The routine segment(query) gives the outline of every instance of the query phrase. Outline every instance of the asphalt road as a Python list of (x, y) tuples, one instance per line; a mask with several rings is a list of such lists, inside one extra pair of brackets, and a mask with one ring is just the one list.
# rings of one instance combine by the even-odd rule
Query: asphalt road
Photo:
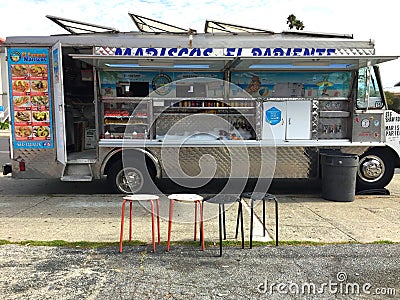
[(303, 246), (260, 247), (245, 250), (231, 247), (225, 250), (223, 258), (215, 257), (212, 251), (203, 252), (192, 247), (174, 247), (169, 254), (162, 248), (157, 254), (147, 253), (145, 246), (129, 247), (120, 255), (114, 247), (91, 249), (7, 245), (0, 247), (0, 299), (176, 299), (398, 299), (400, 290), (399, 274), (400, 270), (399, 245), (335, 245), (315, 247)]

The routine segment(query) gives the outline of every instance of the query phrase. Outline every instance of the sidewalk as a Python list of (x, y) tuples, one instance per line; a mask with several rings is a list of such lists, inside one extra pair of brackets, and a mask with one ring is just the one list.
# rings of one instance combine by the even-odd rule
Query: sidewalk
[(0, 130), (0, 136), (9, 136), (10, 134), (10, 130)]
[[(389, 188), (391, 196), (356, 196), (355, 202), (334, 202), (325, 200), (317, 196), (299, 195), (278, 195), (279, 205), (279, 241), (311, 241), (327, 243), (355, 242), (366, 243), (384, 240), (400, 243), (400, 175), (396, 175)], [(0, 195), (0, 239), (11, 241), (36, 240), (95, 241), (112, 242), (119, 241), (122, 195), (45, 195), (39, 196), (17, 195)], [(177, 241), (193, 240), (194, 207), (191, 205), (176, 203), (172, 231), (172, 240)], [(274, 202), (267, 202), (267, 235), (263, 238), (262, 217), (262, 205), (258, 205), (255, 209), (254, 241), (268, 241), (275, 237), (274, 210)], [(135, 205), (134, 210), (134, 221), (133, 239), (150, 242), (151, 234), (150, 214), (146, 207)], [(205, 221), (205, 241), (218, 241), (218, 205), (206, 203), (204, 207)], [(227, 207), (226, 220), (228, 240), (234, 240), (236, 222), (237, 206)], [(167, 236), (168, 199), (162, 197), (160, 201), (161, 229), (161, 240), (166, 242)], [(244, 204), (245, 239), (249, 240), (249, 208)], [(124, 239), (128, 238), (128, 223), (126, 221)]]

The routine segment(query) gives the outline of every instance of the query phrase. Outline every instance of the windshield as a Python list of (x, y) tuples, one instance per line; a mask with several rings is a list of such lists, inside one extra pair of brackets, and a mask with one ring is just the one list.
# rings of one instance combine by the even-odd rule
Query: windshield
[(357, 109), (379, 109), (383, 108), (384, 104), (380, 90), (378, 82), (378, 78), (375, 73), (375, 69), (368, 67), (364, 67), (359, 70), (358, 77), (357, 105)]

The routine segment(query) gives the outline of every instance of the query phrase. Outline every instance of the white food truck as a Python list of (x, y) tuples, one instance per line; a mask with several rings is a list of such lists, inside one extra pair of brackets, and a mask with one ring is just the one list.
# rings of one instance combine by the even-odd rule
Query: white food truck
[(11, 164), (3, 167), (4, 174), (11, 172), (14, 178), (59, 178), (64, 181), (89, 181), (106, 177), (115, 191), (125, 193), (140, 191), (146, 182), (161, 178), (185, 177), (201, 179), (237, 177), (310, 178), (320, 178), (320, 154), (333, 151), (359, 155), (357, 189), (374, 189), (386, 187), (400, 163), (399, 128), (400, 115), (387, 109), (378, 66), (398, 56), (376, 56), (373, 41), (355, 41), (352, 35), (314, 33), (298, 31), (274, 32), (207, 20), (204, 33), (183, 29), (136, 15), (129, 14), (138, 27), (139, 32), (120, 32), (116, 29), (55, 17), (47, 17), (70, 32), (64, 35), (7, 37), (5, 43), (7, 56), (11, 126)]

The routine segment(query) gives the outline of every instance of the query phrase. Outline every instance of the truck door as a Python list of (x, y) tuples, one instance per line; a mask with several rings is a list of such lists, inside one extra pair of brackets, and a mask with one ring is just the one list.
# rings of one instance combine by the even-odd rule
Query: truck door
[(311, 101), (294, 100), (296, 101), (287, 101), (287, 116), (286, 139), (290, 140), (295, 139), (306, 139), (306, 140), (311, 138)]
[(61, 43), (59, 42), (52, 47), (52, 72), (54, 91), (54, 104), (55, 126), (56, 137), (57, 155), (57, 160), (65, 165), (67, 161), (66, 139), (65, 122), (64, 94), (63, 86), (62, 55), (62, 50)]

